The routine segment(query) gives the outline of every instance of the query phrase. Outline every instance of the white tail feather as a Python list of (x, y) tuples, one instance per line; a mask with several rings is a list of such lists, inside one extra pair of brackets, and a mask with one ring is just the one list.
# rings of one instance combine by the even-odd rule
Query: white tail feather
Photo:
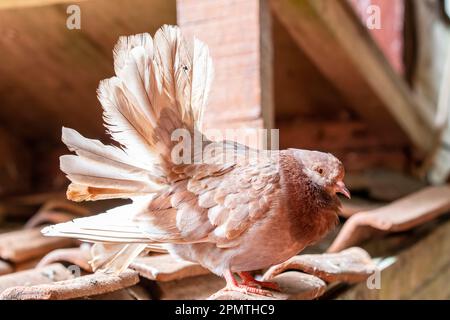
[(94, 258), (89, 262), (93, 269), (101, 272), (118, 274), (126, 269), (138, 255), (146, 249), (146, 244), (107, 244), (95, 243), (91, 250), (91, 254)]
[[(201, 129), (204, 110), (211, 85), (213, 74), (212, 62), (207, 46), (197, 40), (185, 42), (178, 27), (165, 25), (156, 32), (154, 39), (147, 33), (128, 37), (121, 37), (114, 49), (114, 67), (116, 76), (101, 82), (98, 89), (98, 96), (104, 111), (103, 116), (105, 124), (112, 138), (121, 144), (121, 148), (103, 145), (100, 141), (85, 138), (72, 129), (63, 128), (62, 141), (78, 155), (69, 155), (61, 157), (61, 169), (72, 182), (67, 191), (68, 198), (76, 201), (118, 198), (130, 198), (157, 193), (169, 185), (171, 180), (178, 177), (171, 161), (171, 152), (175, 142), (170, 138), (174, 129), (183, 128), (193, 132)], [(99, 253), (101, 263), (96, 263), (97, 267), (116, 270), (122, 270), (143, 248), (150, 247), (160, 249), (157, 239), (171, 241), (166, 235), (147, 223), (146, 230), (152, 230), (156, 238), (150, 239), (149, 233), (142, 233), (139, 226), (129, 218), (134, 214), (135, 207), (129, 207), (125, 214), (110, 212), (94, 217), (78, 219), (71, 222), (45, 228), (42, 233), (49, 236), (73, 237), (87, 241), (105, 243)], [(115, 251), (106, 257), (104, 252)], [(110, 247), (106, 251), (106, 243)]]
[(60, 158), (60, 169), (65, 172), (72, 183), (69, 187), (67, 194), (69, 199), (77, 201), (106, 199), (111, 198), (128, 198), (140, 195), (153, 193), (158, 191), (163, 187), (162, 180), (152, 173), (152, 170), (146, 169), (127, 155), (124, 151), (116, 147), (103, 145), (100, 141), (85, 138), (73, 129), (62, 128), (62, 140), (68, 147), (72, 151), (76, 152), (77, 156), (73, 155), (65, 155)]
[[(59, 224), (46, 227), (41, 232), (47, 236), (65, 237), (76, 238), (84, 241), (91, 242), (120, 243), (152, 243), (148, 236), (142, 232), (137, 224), (130, 219), (129, 212), (124, 211), (119, 213), (113, 211), (90, 217), (75, 219), (69, 222)], [(129, 208), (131, 205), (127, 205), (119, 208)]]

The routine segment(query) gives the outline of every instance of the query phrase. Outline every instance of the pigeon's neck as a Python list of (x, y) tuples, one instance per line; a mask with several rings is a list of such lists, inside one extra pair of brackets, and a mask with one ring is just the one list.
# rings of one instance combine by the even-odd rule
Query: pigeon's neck
[(280, 182), (287, 191), (286, 204), (290, 217), (293, 222), (294, 233), (298, 235), (298, 237), (310, 239), (314, 242), (318, 240), (336, 225), (340, 203), (336, 195), (331, 195), (311, 181), (303, 171), (302, 165), (296, 160), (291, 151), (285, 150), (280, 153)]

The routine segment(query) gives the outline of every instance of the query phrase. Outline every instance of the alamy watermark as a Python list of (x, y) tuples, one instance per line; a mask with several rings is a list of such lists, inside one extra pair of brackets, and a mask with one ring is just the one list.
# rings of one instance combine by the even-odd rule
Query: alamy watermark
[(377, 5), (369, 5), (366, 10), (366, 14), (369, 16), (366, 19), (366, 27), (371, 30), (376, 29), (380, 29), (382, 28), (381, 23), (381, 10), (379, 6)]
[(372, 274), (368, 277), (366, 281), (366, 285), (369, 290), (380, 290), (381, 288), (381, 271), (379, 268), (375, 268)]
[(373, 5), (370, 0), (366, 0), (365, 2), (359, 4), (355, 9), (359, 15), (362, 19), (367, 29), (372, 30), (377, 30), (382, 29), (382, 13), (381, 9), (379, 5)]
[(81, 276), (82, 275), (81, 270), (81, 268), (77, 265), (69, 265), (67, 268), (72, 275), (76, 278)]
[(81, 10), (79, 6), (74, 4), (73, 5), (69, 5), (66, 10), (66, 12), (68, 16), (66, 20), (66, 25), (67, 29), (72, 30), (80, 30), (81, 28)]

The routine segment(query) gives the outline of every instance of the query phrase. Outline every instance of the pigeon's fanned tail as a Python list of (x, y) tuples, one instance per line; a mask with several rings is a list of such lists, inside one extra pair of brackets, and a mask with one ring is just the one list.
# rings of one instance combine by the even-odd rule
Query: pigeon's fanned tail
[[(67, 191), (68, 199), (78, 201), (120, 198), (129, 198), (134, 201), (138, 198), (153, 195), (167, 189), (174, 181), (178, 181), (182, 172), (174, 169), (181, 164), (172, 158), (173, 147), (178, 144), (180, 135), (173, 136), (175, 130), (182, 129), (184, 139), (186, 131), (193, 136), (201, 131), (203, 113), (211, 85), (213, 74), (212, 62), (207, 46), (196, 39), (185, 42), (178, 27), (165, 25), (158, 30), (153, 38), (147, 33), (120, 38), (114, 49), (114, 77), (101, 81), (97, 92), (103, 111), (104, 124), (111, 137), (120, 146), (106, 146), (99, 141), (85, 138), (74, 130), (63, 128), (62, 140), (75, 155), (65, 155), (60, 158), (60, 168), (72, 182)], [(177, 236), (152, 227), (150, 222), (147, 228), (155, 234), (143, 233), (130, 218), (135, 214), (136, 207), (130, 207), (121, 214), (110, 212), (103, 215), (76, 220), (42, 229), (45, 235), (75, 238), (94, 243), (94, 268), (121, 271), (145, 248), (160, 250), (164, 240), (179, 240)]]
[(61, 169), (72, 182), (68, 190), (68, 198), (77, 201), (119, 198), (130, 198), (156, 192), (174, 180), (172, 153), (173, 147), (179, 143), (179, 135), (172, 139), (174, 131), (178, 129), (187, 130), (192, 136), (202, 128), (202, 118), (213, 76), (212, 62), (207, 46), (196, 39), (189, 41), (184, 40), (178, 27), (165, 25), (157, 31), (153, 39), (149, 34), (142, 34), (120, 38), (114, 49), (115, 70), (116, 76), (99, 82), (98, 97), (103, 109), (103, 117), (108, 133), (121, 147), (106, 146), (96, 140), (86, 139), (72, 129), (63, 129), (63, 142), (78, 155), (61, 156)]
[(65, 155), (60, 157), (60, 168), (72, 182), (67, 191), (67, 198), (75, 201), (96, 200), (114, 198), (131, 198), (141, 195), (154, 193), (162, 188), (161, 180), (148, 169), (135, 161), (121, 149), (113, 146), (109, 146), (102, 144), (99, 140), (87, 139), (73, 129), (62, 128), (62, 141), (67, 145), (69, 149), (78, 155)]

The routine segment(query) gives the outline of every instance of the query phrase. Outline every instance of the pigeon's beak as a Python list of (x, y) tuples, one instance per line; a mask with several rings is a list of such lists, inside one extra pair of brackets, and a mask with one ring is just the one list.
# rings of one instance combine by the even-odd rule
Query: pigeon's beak
[(338, 181), (336, 184), (336, 193), (340, 193), (342, 194), (349, 199), (351, 199), (351, 195), (350, 192), (342, 181)]

